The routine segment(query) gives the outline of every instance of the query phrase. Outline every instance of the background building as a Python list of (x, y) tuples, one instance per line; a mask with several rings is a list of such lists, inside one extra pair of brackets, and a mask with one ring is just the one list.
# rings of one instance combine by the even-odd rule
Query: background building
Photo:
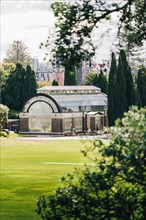
[[(53, 64), (45, 62), (38, 62), (40, 61), (36, 58), (34, 58), (33, 61), (33, 67), (32, 67), (36, 75), (36, 80), (39, 81), (48, 81), (53, 82), (54, 79), (58, 82), (59, 86), (63, 86), (64, 84), (64, 69), (58, 65), (57, 66), (56, 61), (54, 58), (53, 63)], [(84, 82), (85, 77), (91, 73), (97, 72), (98, 73), (102, 70), (105, 75), (107, 75), (109, 71), (109, 61), (107, 60), (103, 60), (103, 62), (98, 64), (93, 61), (82, 61), (78, 69), (77, 70), (77, 85), (79, 85)]]
[(34, 58), (33, 61), (32, 67), (36, 75), (36, 80), (39, 81), (48, 81), (53, 82), (54, 78), (57, 81), (60, 86), (63, 86), (64, 84), (64, 72), (63, 68), (57, 68), (55, 64), (53, 66), (51, 63), (47, 62), (38, 62), (40, 61), (36, 58)]
[(110, 61), (108, 60), (103, 60), (103, 62), (98, 64), (94, 61), (92, 60), (90, 61), (82, 61), (82, 62), (77, 71), (77, 85), (79, 85), (84, 82), (85, 77), (89, 75), (91, 73), (100, 73), (101, 70), (105, 75), (108, 75), (110, 67)]

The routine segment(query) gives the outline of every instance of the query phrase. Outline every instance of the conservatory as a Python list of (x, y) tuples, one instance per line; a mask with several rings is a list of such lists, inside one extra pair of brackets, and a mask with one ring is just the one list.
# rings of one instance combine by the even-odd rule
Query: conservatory
[(57, 133), (84, 132), (97, 132), (97, 130), (102, 128), (107, 125), (107, 96), (101, 92), (100, 88), (93, 86), (45, 86), (37, 90), (37, 94), (26, 102), (23, 109), (22, 113), (20, 113), (20, 131), (23, 132), (36, 132)]

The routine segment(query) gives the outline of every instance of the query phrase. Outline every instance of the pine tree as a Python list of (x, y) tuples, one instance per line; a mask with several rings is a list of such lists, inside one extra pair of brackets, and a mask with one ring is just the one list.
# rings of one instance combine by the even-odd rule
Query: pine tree
[(26, 101), (32, 96), (36, 94), (36, 91), (37, 85), (34, 71), (33, 71), (29, 65), (26, 67), (25, 82), (25, 88), (24, 95), (25, 93), (24, 97), (24, 101)]
[(36, 93), (36, 89), (37, 85), (36, 83), (35, 76), (34, 72), (31, 69), (29, 65), (26, 69), (26, 70), (23, 68), (21, 64), (17, 64), (16, 67), (16, 69), (12, 72), (11, 72), (7, 79), (5, 84), (2, 89), (2, 103), (8, 106), (11, 110), (20, 111), (21, 111), (24, 104), (28, 99)]
[(127, 112), (129, 109), (129, 107), (136, 104), (136, 96), (134, 88), (134, 84), (133, 79), (131, 72), (131, 68), (128, 63), (126, 56), (126, 54), (124, 50), (121, 50), (120, 52), (120, 56), (122, 60), (124, 74), (126, 87), (126, 98)]
[(127, 110), (126, 95), (126, 84), (124, 74), (124, 70), (122, 60), (120, 54), (119, 56), (118, 65), (118, 69), (117, 71), (115, 87), (114, 100), (115, 113), (115, 117), (116, 119), (119, 118), (121, 119), (123, 116), (124, 112), (128, 111)]
[(140, 99), (140, 106), (138, 107), (142, 107), (146, 106), (146, 69), (143, 65), (138, 71), (137, 86), (138, 91)]
[(115, 82), (117, 71), (117, 67), (115, 55), (116, 54), (112, 53), (112, 57), (110, 70), (109, 74), (108, 85), (108, 113), (107, 111), (108, 115), (108, 122), (109, 126), (115, 125), (114, 124), (115, 118), (115, 114), (114, 99), (115, 91), (114, 93)]
[(21, 99), (23, 95), (22, 91), (23, 89), (24, 83), (23, 85), (22, 75), (23, 69), (21, 64), (17, 64), (15, 70), (11, 72), (7, 79), (5, 84), (2, 89), (2, 103), (6, 105), (11, 109), (16, 110), (20, 110), (22, 105), (21, 100)]

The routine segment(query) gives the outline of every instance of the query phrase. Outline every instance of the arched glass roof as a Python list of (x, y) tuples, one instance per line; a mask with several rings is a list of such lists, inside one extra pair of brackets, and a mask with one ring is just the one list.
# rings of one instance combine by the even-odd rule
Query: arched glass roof
[(99, 93), (101, 94), (74, 94), (58, 95), (54, 95), (52, 96), (56, 99), (60, 106), (62, 110), (62, 112), (70, 112), (87, 111), (96, 111), (107, 110), (107, 97), (103, 94)]
[(99, 111), (106, 111), (107, 109), (107, 96), (104, 94), (100, 92), (100, 89), (94, 86), (65, 86), (61, 87), (55, 86), (46, 87), (46, 86), (39, 89), (38, 88), (38, 92), (44, 93), (48, 95), (48, 96), (51, 95), (56, 101), (59, 105), (62, 112), (79, 112), (84, 111), (82, 112)]

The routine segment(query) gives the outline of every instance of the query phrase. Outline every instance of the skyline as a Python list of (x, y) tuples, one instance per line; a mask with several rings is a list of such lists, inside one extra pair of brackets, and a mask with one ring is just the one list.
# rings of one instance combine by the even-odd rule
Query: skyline
[[(55, 22), (55, 18), (50, 8), (50, 4), (56, 0), (1, 0), (1, 55), (0, 59), (1, 63), (6, 56), (6, 51), (13, 42), (15, 40), (23, 41), (28, 48), (29, 51), (32, 58), (38, 58), (41, 63), (45, 57), (46, 49), (39, 49), (40, 44), (45, 42), (50, 30), (53, 29)], [(95, 58), (97, 62), (102, 62), (102, 60), (106, 60), (110, 59), (111, 49), (112, 51), (112, 46), (113, 36), (115, 36), (116, 31), (115, 22), (116, 24), (115, 17), (110, 25), (112, 25), (109, 35), (102, 37), (105, 39), (100, 40), (99, 33), (103, 36), (102, 32), (104, 32), (106, 28), (106, 24), (102, 25), (98, 32), (95, 31), (93, 35), (94, 40), (98, 45), (98, 49), (97, 49)]]

